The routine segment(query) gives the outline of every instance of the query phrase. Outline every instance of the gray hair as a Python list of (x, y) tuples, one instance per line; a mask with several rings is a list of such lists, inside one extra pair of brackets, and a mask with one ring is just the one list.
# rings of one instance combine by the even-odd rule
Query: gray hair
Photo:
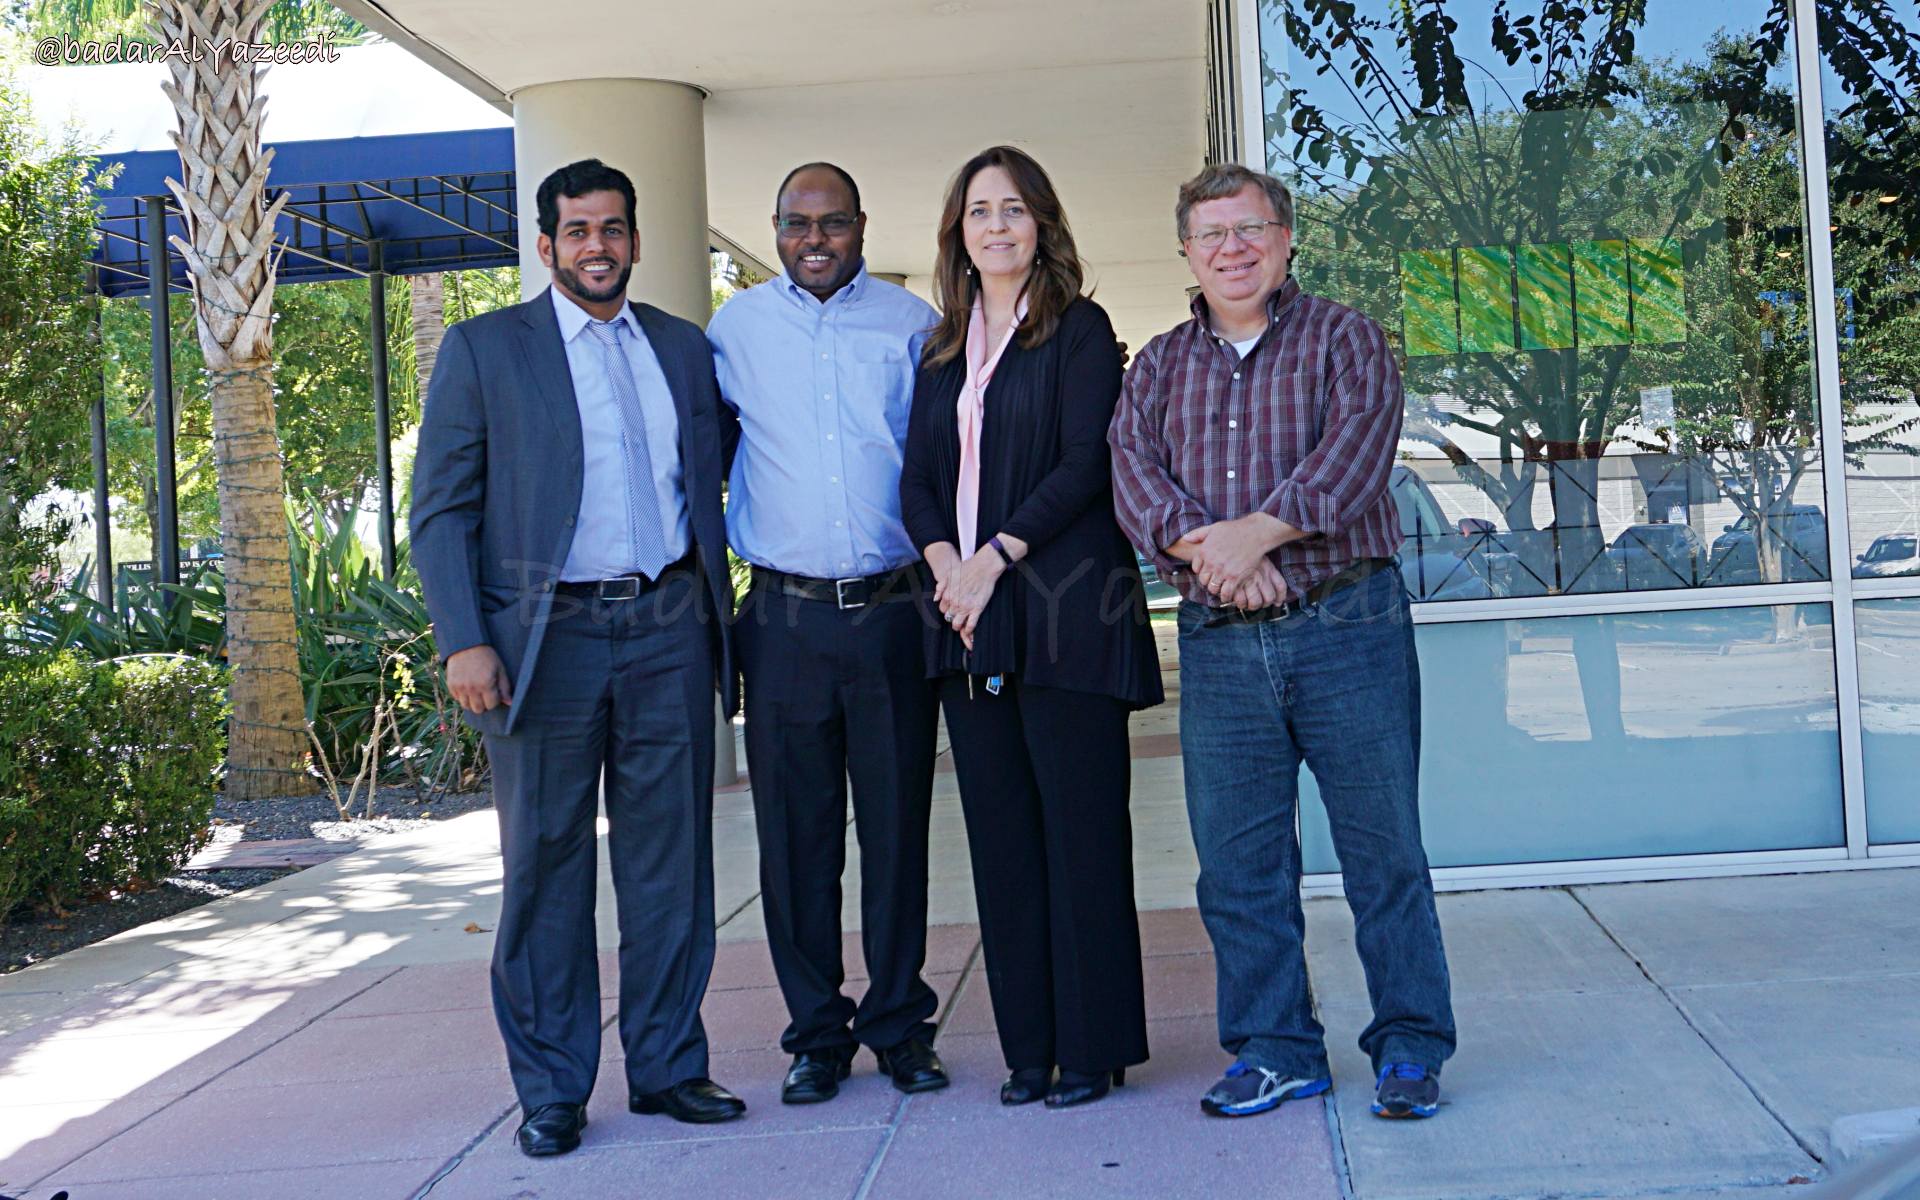
[(1196, 176), (1181, 185), (1175, 208), (1176, 226), (1180, 238), (1184, 241), (1188, 234), (1188, 221), (1193, 207), (1200, 203), (1234, 196), (1249, 185), (1257, 186), (1266, 196), (1279, 223), (1290, 230), (1295, 222), (1292, 196), (1286, 185), (1270, 174), (1255, 171), (1236, 162), (1208, 165)]

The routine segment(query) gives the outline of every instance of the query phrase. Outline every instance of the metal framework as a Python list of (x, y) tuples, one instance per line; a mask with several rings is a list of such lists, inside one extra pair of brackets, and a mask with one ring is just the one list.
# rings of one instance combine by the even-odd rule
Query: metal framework
[[(268, 189), (267, 203), (284, 193), (289, 199), (278, 224), (280, 256), (276, 280), (280, 285), (354, 277), (367, 279), (371, 297), (372, 396), (376, 430), (378, 525), (383, 574), (391, 580), (396, 570), (389, 372), (386, 353), (385, 284), (395, 261), (409, 274), (508, 265), (518, 262), (515, 176), (494, 172), (402, 177)], [(145, 295), (149, 302), (155, 423), (157, 514), (162, 533), (155, 548), (155, 570), (162, 583), (180, 583), (169, 306), (170, 293), (191, 291), (166, 239), (169, 232), (185, 232), (180, 209), (170, 197), (153, 196), (110, 204), (97, 226), (101, 239), (92, 285), (101, 295)], [(104, 393), (95, 406), (94, 483), (97, 533), (96, 566), (103, 602), (112, 604), (110, 547), (107, 542)], [(375, 208), (390, 204), (430, 219), (425, 229), (399, 236), (378, 229)]]
[[(1826, 448), (1844, 446), (1837, 318), (1832, 305), (1812, 305), (1815, 378), (1820, 405), (1826, 533), (1831, 568), (1825, 581), (1415, 603), (1412, 619), (1419, 625), (1592, 615), (1720, 609), (1787, 604), (1819, 604), (1829, 607), (1833, 616), (1834, 662), (1845, 837), (1842, 845), (1813, 849), (1695, 854), (1435, 868), (1436, 887), (1449, 890), (1870, 868), (1910, 865), (1920, 856), (1920, 843), (1869, 844), (1854, 603), (1867, 600), (1920, 597), (1920, 577), (1853, 579), (1847, 565), (1851, 560), (1849, 487), (1843, 456)], [(1816, 0), (1792, 0), (1795, 64), (1810, 295), (1833, 295), (1834, 272), (1816, 8)], [(1235, 0), (1241, 112), (1241, 162), (1266, 170), (1264, 119), (1255, 119), (1262, 106), (1258, 12), (1255, 0)], [(1340, 894), (1339, 874), (1317, 873), (1303, 877), (1307, 894)]]

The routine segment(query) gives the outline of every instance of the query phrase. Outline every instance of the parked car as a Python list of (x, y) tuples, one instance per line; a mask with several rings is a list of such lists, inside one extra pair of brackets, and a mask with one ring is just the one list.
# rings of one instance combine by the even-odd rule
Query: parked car
[(1396, 464), (1390, 473), (1389, 490), (1398, 512), (1404, 541), (1398, 557), (1404, 585), (1415, 600), (1461, 600), (1486, 598), (1496, 594), (1488, 562), (1488, 552), (1495, 549), (1495, 525), (1481, 518), (1464, 518), (1456, 521), (1447, 515), (1427, 482), (1408, 467)]
[(1673, 523), (1649, 523), (1628, 526), (1615, 539), (1607, 553), (1619, 572), (1624, 591), (1694, 587), (1700, 580), (1708, 560), (1707, 549), (1699, 535), (1689, 525)]
[(1857, 565), (1854, 573), (1856, 577), (1892, 577), (1920, 573), (1920, 539), (1911, 533), (1883, 535), (1875, 539), (1856, 560)]
[(1825, 517), (1819, 506), (1798, 504), (1785, 507), (1767, 515), (1768, 527), (1781, 548), (1781, 579), (1763, 579), (1754, 533), (1755, 525), (1752, 516), (1743, 514), (1712, 543), (1701, 582), (1712, 585), (1731, 585), (1770, 582), (1803, 582), (1824, 580), (1829, 575)]

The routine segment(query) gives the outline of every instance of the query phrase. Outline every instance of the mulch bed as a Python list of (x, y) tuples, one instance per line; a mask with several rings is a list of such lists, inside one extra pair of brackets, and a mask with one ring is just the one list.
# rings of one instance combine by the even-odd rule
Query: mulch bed
[[(76, 905), (64, 916), (39, 911), (21, 910), (0, 928), (0, 976), (66, 952), (290, 874), (299, 868), (254, 868), (181, 871), (150, 891), (113, 896)], [(221, 841), (264, 842), (300, 839), (354, 841), (366, 836), (414, 829), (493, 806), (490, 790), (440, 795), (422, 802), (410, 788), (381, 789), (369, 806), (364, 800), (354, 806), (354, 818), (345, 821), (328, 796), (286, 796), (243, 801), (216, 799), (212, 823)]]

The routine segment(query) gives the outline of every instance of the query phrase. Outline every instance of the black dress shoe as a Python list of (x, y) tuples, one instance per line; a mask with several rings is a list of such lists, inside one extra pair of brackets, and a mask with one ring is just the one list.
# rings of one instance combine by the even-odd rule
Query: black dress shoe
[(802, 1104), (823, 1102), (837, 1095), (839, 1082), (848, 1078), (851, 1072), (852, 1055), (845, 1051), (803, 1051), (795, 1055), (792, 1065), (783, 1082), (781, 1098), (785, 1104)]
[(1058, 1080), (1045, 1096), (1045, 1104), (1050, 1108), (1062, 1108), (1096, 1101), (1106, 1096), (1112, 1086), (1125, 1086), (1125, 1068), (1119, 1068), (1109, 1072), (1101, 1072), (1089, 1075), (1062, 1069)]
[(744, 1102), (710, 1080), (702, 1077), (680, 1081), (662, 1092), (630, 1092), (630, 1112), (642, 1114), (663, 1114), (685, 1123), (703, 1124), (723, 1122), (743, 1116), (747, 1108)]
[(1000, 1090), (1000, 1103), (1007, 1106), (1018, 1106), (1042, 1100), (1048, 1091), (1052, 1080), (1053, 1070), (1049, 1068), (1025, 1068), (1014, 1070)]
[(561, 1155), (576, 1149), (580, 1143), (580, 1133), (587, 1121), (585, 1105), (570, 1103), (552, 1103), (536, 1108), (526, 1116), (517, 1131), (516, 1137), (520, 1150), (526, 1155), (534, 1157)]
[(876, 1049), (875, 1054), (883, 1073), (888, 1074), (897, 1090), (908, 1094), (937, 1090), (948, 1086), (950, 1080), (941, 1060), (926, 1040), (915, 1036), (884, 1050)]

